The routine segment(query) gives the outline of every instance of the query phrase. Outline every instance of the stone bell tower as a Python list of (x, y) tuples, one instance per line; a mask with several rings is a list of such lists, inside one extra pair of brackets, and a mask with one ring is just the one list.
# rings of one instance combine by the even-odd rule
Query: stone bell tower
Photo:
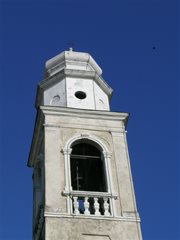
[(28, 162), (28, 166), (33, 168), (33, 240), (131, 240), (141, 240), (140, 218), (137, 211), (129, 158), (128, 151), (125, 128), (128, 120), (128, 113), (110, 111), (109, 103), (112, 93), (112, 88), (102, 79), (102, 70), (91, 56), (87, 53), (75, 52), (71, 49), (59, 54), (46, 62), (45, 79), (39, 83), (37, 91), (36, 104), (37, 114), (31, 148)]

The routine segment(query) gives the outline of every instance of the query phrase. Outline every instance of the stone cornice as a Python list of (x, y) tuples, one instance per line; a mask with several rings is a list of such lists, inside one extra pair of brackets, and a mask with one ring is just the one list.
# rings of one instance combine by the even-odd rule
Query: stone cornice
[[(37, 146), (39, 146), (38, 141), (40, 141), (40, 133), (41, 129), (45, 126), (47, 126), (44, 121), (44, 116), (49, 116), (47, 115), (54, 116), (59, 116), (72, 117), (70, 118), (76, 117), (86, 119), (97, 119), (115, 121), (123, 121), (126, 127), (129, 115), (128, 113), (120, 112), (101, 111), (93, 110), (88, 110), (72, 108), (57, 107), (51, 106), (40, 106), (37, 113), (34, 130), (29, 156), (27, 165), (30, 167), (33, 167), (38, 154), (38, 150)], [(56, 127), (58, 126), (54, 125), (52, 126)]]
[(83, 118), (95, 119), (112, 120), (119, 121), (123, 121), (125, 124), (126, 125), (128, 120), (129, 114), (130, 113), (120, 112), (101, 111), (94, 110), (90, 110), (71, 108), (58, 107), (50, 106), (41, 106), (40, 109), (45, 115), (62, 116), (78, 117)]
[(109, 216), (109, 217), (100, 215), (102, 216), (90, 215), (89, 216), (87, 215), (81, 214), (79, 215), (62, 213), (54, 212), (45, 211), (44, 216), (47, 217), (65, 218), (71, 218), (86, 219), (101, 220), (114, 221), (118, 221), (135, 222), (141, 222), (140, 218), (139, 218), (138, 214), (133, 216), (119, 216), (115, 217)]
[(44, 90), (52, 86), (63, 79), (67, 77), (73, 77), (87, 79), (94, 79), (94, 80), (104, 92), (108, 95), (109, 99), (111, 99), (113, 91), (113, 89), (108, 85), (104, 79), (95, 72), (93, 71), (78, 70), (72, 69), (61, 69), (55, 74), (46, 78), (39, 83), (36, 95), (36, 101), (35, 105), (37, 108), (41, 101), (42, 95), (43, 90)]

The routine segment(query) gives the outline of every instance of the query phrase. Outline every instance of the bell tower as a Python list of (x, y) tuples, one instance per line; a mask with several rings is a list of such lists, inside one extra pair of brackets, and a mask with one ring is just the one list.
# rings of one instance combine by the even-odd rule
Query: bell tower
[(46, 62), (45, 69), (45, 79), (40, 82), (38, 86), (36, 100), (37, 115), (28, 162), (28, 166), (33, 168), (33, 240), (129, 240), (142, 240), (140, 225), (140, 219), (137, 211), (126, 138), (126, 127), (128, 119), (128, 113), (120, 112), (111, 112), (109, 104), (113, 89), (102, 79), (102, 70), (95, 61), (88, 53), (76, 52), (71, 49), (59, 54)]

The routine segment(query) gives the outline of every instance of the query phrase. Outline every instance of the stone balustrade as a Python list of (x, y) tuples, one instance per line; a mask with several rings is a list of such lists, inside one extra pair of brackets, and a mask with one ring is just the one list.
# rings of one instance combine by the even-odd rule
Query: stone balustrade
[(110, 205), (112, 197), (109, 193), (101, 192), (97, 192), (77, 191), (72, 191), (70, 194), (70, 196), (72, 200), (72, 210), (73, 214), (77, 215), (82, 214), (86, 215), (103, 216), (112, 216), (111, 206)]

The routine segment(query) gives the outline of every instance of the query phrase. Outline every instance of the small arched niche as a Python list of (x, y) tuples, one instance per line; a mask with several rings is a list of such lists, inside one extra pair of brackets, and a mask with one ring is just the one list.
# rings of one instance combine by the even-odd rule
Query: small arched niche
[(91, 140), (87, 139), (79, 139), (72, 143), (71, 148), (72, 149), (70, 157), (71, 180), (71, 182), (72, 190), (79, 191), (84, 191), (103, 192), (107, 192), (107, 186), (105, 166), (103, 151), (101, 147), (95, 142)]

